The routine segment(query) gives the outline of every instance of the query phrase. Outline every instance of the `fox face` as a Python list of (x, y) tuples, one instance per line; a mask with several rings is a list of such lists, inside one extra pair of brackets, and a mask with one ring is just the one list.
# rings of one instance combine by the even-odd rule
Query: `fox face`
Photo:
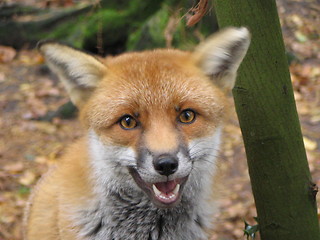
[(232, 88), (235, 80), (236, 72), (247, 50), (250, 39), (248, 31), (244, 28), (230, 28), (220, 32), (201, 44), (192, 52), (185, 52), (177, 50), (157, 50), (138, 53), (128, 53), (104, 59), (99, 59), (75, 49), (57, 43), (43, 42), (39, 47), (53, 71), (57, 73), (65, 85), (72, 100), (79, 108), (81, 121), (88, 130), (88, 142), (90, 157), (90, 165), (94, 173), (92, 177), (96, 183), (97, 191), (120, 191), (124, 189), (146, 195), (155, 206), (161, 208), (172, 208), (178, 205), (182, 199), (199, 194), (208, 177), (215, 172), (215, 157), (219, 148), (221, 127), (223, 123), (226, 105), (225, 90)]
[[(208, 147), (208, 143), (219, 128), (224, 109), (224, 96), (198, 68), (196, 68), (190, 53), (185, 53), (175, 50), (159, 50), (156, 51), (123, 55), (114, 59), (115, 63), (109, 63), (110, 72), (106, 75), (98, 91), (91, 97), (82, 114), (82, 118), (89, 120), (87, 125), (95, 139), (99, 139), (104, 146), (116, 146), (109, 153), (117, 152), (120, 147), (124, 151), (115, 161), (119, 166), (127, 168), (137, 185), (144, 190), (156, 205), (162, 207), (170, 207), (178, 203), (181, 198), (183, 188), (193, 168), (195, 162), (204, 157), (211, 154), (217, 146)], [(114, 81), (114, 86), (109, 87)], [(201, 153), (199, 149), (205, 149)]]

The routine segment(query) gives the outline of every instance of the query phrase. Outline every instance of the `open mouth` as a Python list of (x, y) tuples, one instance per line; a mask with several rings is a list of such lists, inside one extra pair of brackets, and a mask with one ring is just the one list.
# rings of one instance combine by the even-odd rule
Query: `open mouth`
[(148, 183), (142, 180), (142, 179), (139, 174), (135, 169), (131, 168), (130, 167), (129, 171), (133, 177), (138, 186), (146, 192), (153, 202), (153, 203), (159, 207), (165, 208), (172, 207), (176, 205), (180, 202), (183, 188), (185, 183), (186, 182), (188, 177), (179, 178), (172, 180), (164, 182)]
[(165, 204), (170, 204), (175, 202), (178, 200), (180, 193), (180, 182), (179, 184), (177, 180), (173, 180), (165, 182), (160, 182), (152, 184), (152, 189), (154, 194), (158, 201), (159, 201)]

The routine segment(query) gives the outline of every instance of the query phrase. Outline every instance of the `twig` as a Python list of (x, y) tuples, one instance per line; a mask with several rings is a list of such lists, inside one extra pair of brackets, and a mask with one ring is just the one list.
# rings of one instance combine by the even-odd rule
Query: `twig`
[(208, 0), (199, 0), (198, 4), (194, 7), (189, 10), (193, 15), (189, 18), (186, 24), (189, 27), (193, 26), (201, 20), (206, 13), (208, 8)]

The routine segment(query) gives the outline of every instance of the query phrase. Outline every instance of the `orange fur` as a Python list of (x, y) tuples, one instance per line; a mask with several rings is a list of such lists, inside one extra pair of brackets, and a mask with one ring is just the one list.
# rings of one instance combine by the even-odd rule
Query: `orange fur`
[[(75, 211), (93, 197), (92, 186), (90, 174), (90, 167), (87, 161), (86, 140), (82, 139), (74, 144), (56, 166), (52, 167), (48, 173), (41, 179), (34, 191), (31, 198), (31, 205), (27, 211), (28, 213), (25, 220), (27, 225), (25, 235), (25, 239), (44, 239), (43, 236), (48, 240), (62, 239), (77, 239), (75, 234), (76, 232), (72, 225), (72, 221), (69, 214)], [(68, 237), (62, 238), (66, 233)]]

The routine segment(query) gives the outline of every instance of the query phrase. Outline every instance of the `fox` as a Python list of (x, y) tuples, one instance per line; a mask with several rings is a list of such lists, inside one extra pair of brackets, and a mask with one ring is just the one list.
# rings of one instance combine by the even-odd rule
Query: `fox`
[(117, 56), (98, 57), (61, 43), (49, 41), (40, 42), (38, 48), (43, 55), (50, 69), (60, 78), (71, 100), (79, 110), (79, 119), (85, 131), (85, 135), (70, 146), (62, 157), (39, 181), (32, 192), (26, 211), (24, 222), (24, 239), (29, 240), (159, 240), (200, 240), (209, 239), (214, 230), (214, 215), (217, 210), (216, 178), (218, 171), (218, 157), (223, 126), (227, 118), (228, 102), (227, 97), (234, 85), (238, 69), (245, 56), (250, 43), (250, 33), (246, 27), (229, 27), (214, 34), (196, 46), (193, 51), (184, 51), (176, 49), (158, 49), (123, 53)]

